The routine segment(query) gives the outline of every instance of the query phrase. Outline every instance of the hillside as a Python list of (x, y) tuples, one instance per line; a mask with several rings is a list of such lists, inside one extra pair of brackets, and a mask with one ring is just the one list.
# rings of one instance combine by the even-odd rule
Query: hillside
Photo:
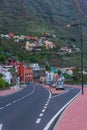
[(87, 9), (87, 4), (86, 0), (59, 0), (61, 1), (55, 0), (42, 0), (44, 1), (38, 0), (0, 0), (0, 32), (2, 33), (11, 32), (15, 32), (20, 34), (21, 33), (38, 33), (46, 31), (58, 32), (62, 32), (64, 30), (59, 26), (64, 26), (65, 24), (71, 22), (73, 19), (73, 22), (77, 22), (78, 18), (77, 19), (79, 12), (81, 16), (81, 17), (85, 19), (86, 19)]
[[(56, 36), (55, 43), (61, 45), (65, 45), (70, 46), (73, 44), (75, 44), (80, 47), (80, 36), (78, 27), (67, 28), (66, 24), (67, 25), (69, 23), (73, 24), (77, 23), (81, 20), (82, 23), (87, 22), (87, 1), (85, 0), (42, 0), (44, 1), (38, 0), (0, 0), (0, 33), (6, 34), (10, 32), (12, 32), (16, 35), (39, 35), (44, 32), (48, 32), (51, 34), (55, 34)], [(75, 63), (73, 64), (77, 64), (78, 60), (77, 59), (74, 54), (74, 56), (67, 56), (58, 59), (56, 60), (53, 56), (53, 62), (55, 62), (55, 61), (61, 64), (63, 61), (63, 66), (68, 64), (68, 62), (69, 60), (72, 64), (72, 57), (73, 57)], [(83, 27), (84, 44), (84, 48), (86, 48), (87, 46), (86, 42), (87, 36), (87, 28), (85, 27)], [(85, 57), (86, 60), (87, 58), (87, 56), (83, 56)], [(16, 48), (15, 45), (14, 48)], [(18, 53), (17, 51), (16, 54)]]

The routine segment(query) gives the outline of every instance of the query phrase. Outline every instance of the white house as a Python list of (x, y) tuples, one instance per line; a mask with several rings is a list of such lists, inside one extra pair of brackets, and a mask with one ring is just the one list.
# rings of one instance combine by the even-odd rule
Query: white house
[(48, 81), (52, 82), (54, 78), (54, 73), (52, 72), (46, 72), (46, 81)]
[(3, 80), (4, 80), (8, 83), (10, 84), (11, 82), (12, 76), (10, 72), (8, 70), (3, 76)]

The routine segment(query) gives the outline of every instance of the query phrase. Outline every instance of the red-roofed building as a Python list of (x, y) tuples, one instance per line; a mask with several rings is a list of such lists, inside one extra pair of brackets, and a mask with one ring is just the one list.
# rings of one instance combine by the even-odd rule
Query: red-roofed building
[(16, 72), (17, 74), (20, 78), (20, 82), (23, 83), (29, 82), (33, 82), (33, 69), (29, 67), (28, 68), (25, 64), (24, 66), (22, 62), (15, 62), (11, 60), (10, 61), (10, 65), (11, 65), (16, 68)]
[(8, 36), (9, 34), (9, 38), (13, 38), (14, 37), (14, 33), (9, 33)]
[(39, 38), (36, 36), (26, 36), (24, 37), (28, 40), (32, 39), (37, 40)]
[(20, 64), (18, 64), (17, 66), (18, 72), (19, 77), (20, 75), (20, 79), (21, 83), (32, 82), (33, 82), (33, 72), (32, 68), (30, 68), (24, 65)]
[(34, 37), (32, 36), (27, 36), (24, 38), (29, 39), (34, 39)]

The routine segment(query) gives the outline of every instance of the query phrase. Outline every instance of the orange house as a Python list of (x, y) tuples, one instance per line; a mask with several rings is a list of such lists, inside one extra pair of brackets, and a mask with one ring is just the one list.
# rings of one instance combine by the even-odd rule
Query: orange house
[(30, 68), (26, 66), (19, 63), (18, 65), (17, 63), (18, 74), (20, 77), (21, 84), (22, 83), (33, 82), (33, 72), (32, 68)]
[(24, 82), (33, 82), (33, 73), (32, 68), (25, 68), (24, 66), (24, 72), (22, 73), (24, 77), (23, 78)]

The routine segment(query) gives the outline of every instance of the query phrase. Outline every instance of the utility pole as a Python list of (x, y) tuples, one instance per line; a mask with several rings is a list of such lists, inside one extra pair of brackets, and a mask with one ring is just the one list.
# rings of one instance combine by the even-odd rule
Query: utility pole
[(83, 77), (84, 79), (83, 74), (83, 69), (84, 71), (83, 66), (83, 37), (82, 26), (85, 24), (82, 24), (81, 22), (77, 24), (68, 24), (67, 27), (76, 26), (80, 27), (79, 28), (80, 38), (80, 49), (81, 51), (80, 56), (81, 60), (80, 58), (81, 62), (81, 83), (82, 95), (84, 94), (84, 84)]

